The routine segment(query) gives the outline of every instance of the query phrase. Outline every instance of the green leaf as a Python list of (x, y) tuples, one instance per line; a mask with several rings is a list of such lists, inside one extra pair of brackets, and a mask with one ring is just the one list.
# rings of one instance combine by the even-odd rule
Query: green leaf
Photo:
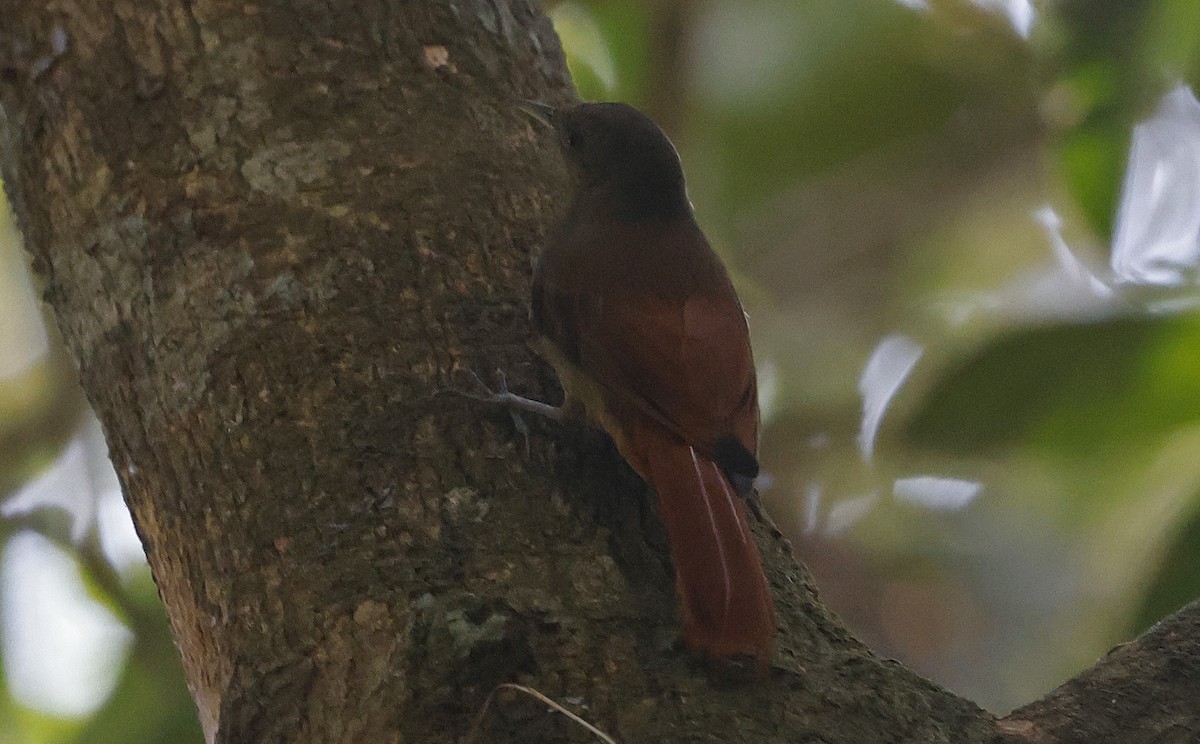
[(587, 8), (573, 3), (566, 3), (556, 7), (550, 14), (553, 23), (563, 45), (567, 63), (579, 94), (585, 100), (607, 100), (617, 86), (617, 71), (609, 45), (597, 21)]
[(1124, 172), (1129, 133), (1124, 124), (1103, 120), (1080, 128), (1064, 135), (1058, 145), (1058, 159), (1068, 188), (1093, 228), (1103, 235), (1112, 235), (1113, 220)]
[[(1161, 560), (1134, 620), (1131, 633), (1136, 635), (1180, 608), (1200, 595), (1200, 510), (1197, 510), (1181, 527)], [(1196, 502), (1200, 506), (1200, 497)]]
[(1162, 71), (1169, 77), (1181, 77), (1192, 81), (1200, 72), (1200, 36), (1194, 31), (1200, 24), (1200, 4), (1192, 0), (1162, 0), (1153, 7), (1141, 45), (1154, 68)]
[(1082, 455), (1105, 448), (1124, 448), (1153, 443), (1163, 435), (1182, 426), (1200, 422), (1200, 317), (1195, 316), (1118, 318), (1079, 324), (1027, 328), (1005, 334), (941, 375), (910, 420), (906, 430), (915, 444), (957, 453), (971, 453), (1023, 443), (1067, 455)]

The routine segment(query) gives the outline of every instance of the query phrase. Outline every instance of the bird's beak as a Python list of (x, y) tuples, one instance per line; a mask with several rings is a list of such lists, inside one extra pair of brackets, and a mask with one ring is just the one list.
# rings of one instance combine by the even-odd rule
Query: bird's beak
[(555, 112), (555, 108), (539, 101), (523, 99), (519, 103), (519, 107), (539, 124), (545, 126), (553, 127), (553, 123)]

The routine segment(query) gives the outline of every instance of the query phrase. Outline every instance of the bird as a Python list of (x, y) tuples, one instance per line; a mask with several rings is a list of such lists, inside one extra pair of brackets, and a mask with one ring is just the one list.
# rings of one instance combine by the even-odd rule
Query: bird
[(775, 611), (757, 546), (750, 530), (747, 502), (755, 498), (760, 421), (755, 367), (746, 315), (727, 271), (698, 224), (686, 191), (681, 160), (667, 135), (645, 114), (625, 103), (587, 102), (560, 107), (527, 101), (523, 107), (551, 126), (577, 186), (564, 218), (550, 233), (533, 269), (530, 313), (540, 354), (552, 365), (565, 392), (560, 407), (517, 396), (504, 386), (486, 399), (560, 420), (579, 415), (608, 433), (629, 465), (656, 491), (676, 576), (686, 645), (717, 658), (751, 656), (762, 662), (771, 652), (775, 630)]

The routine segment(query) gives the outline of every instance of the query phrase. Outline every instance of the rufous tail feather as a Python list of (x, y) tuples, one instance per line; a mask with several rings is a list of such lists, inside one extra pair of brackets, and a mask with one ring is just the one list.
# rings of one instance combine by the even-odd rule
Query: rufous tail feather
[(665, 525), (677, 576), (677, 587), (681, 600), (686, 643), (715, 657), (751, 655), (762, 661), (769, 654), (775, 629), (774, 611), (757, 547), (751, 535), (745, 505), (717, 464), (654, 423), (647, 422), (637, 428), (627, 440), (627, 458), (658, 493), (660, 514)]

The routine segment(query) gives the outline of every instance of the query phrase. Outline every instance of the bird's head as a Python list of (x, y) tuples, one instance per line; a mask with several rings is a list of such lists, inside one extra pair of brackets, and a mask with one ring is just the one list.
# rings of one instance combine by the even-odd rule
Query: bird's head
[(580, 198), (606, 198), (615, 200), (616, 206), (628, 215), (639, 218), (669, 218), (689, 209), (679, 157), (674, 147), (663, 131), (649, 117), (625, 103), (581, 103), (559, 109), (531, 102), (530, 109), (554, 128), (566, 160), (579, 175), (581, 186)]

